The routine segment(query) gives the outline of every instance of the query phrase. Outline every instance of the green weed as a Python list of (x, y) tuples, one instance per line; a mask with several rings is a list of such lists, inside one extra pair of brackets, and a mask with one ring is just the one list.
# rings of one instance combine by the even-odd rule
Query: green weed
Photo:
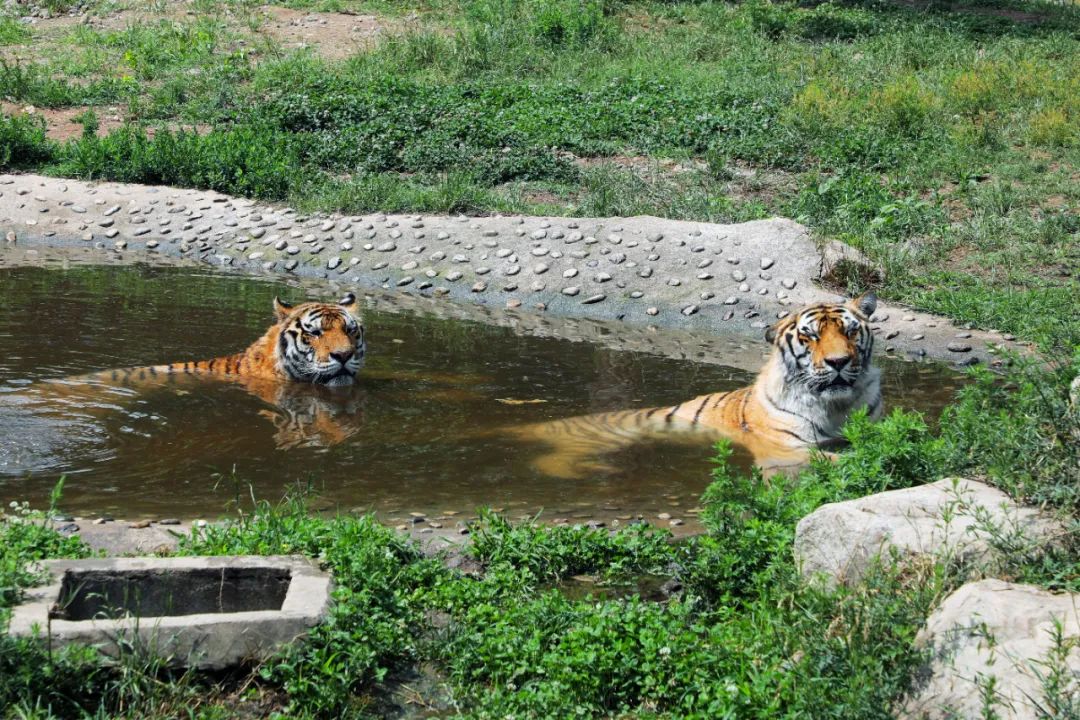
[(27, 26), (15, 19), (7, 17), (0, 17), (0, 46), (9, 45), (24, 44), (30, 41), (32, 34)]
[[(239, 683), (274, 697), (290, 717), (356, 717), (375, 712), (393, 676), (420, 662), (432, 665), (447, 679), (457, 711), (463, 718), (603, 716), (887, 718), (925, 659), (912, 642), (928, 611), (964, 577), (933, 563), (872, 567), (861, 584), (831, 590), (802, 583), (792, 552), (796, 521), (822, 504), (912, 485), (953, 473), (980, 476), (1022, 500), (1040, 504), (1075, 524), (1078, 507), (1077, 446), (1080, 419), (1068, 398), (1068, 386), (1080, 368), (1078, 357), (1053, 368), (1016, 358), (1005, 378), (978, 371), (934, 430), (912, 413), (895, 412), (876, 424), (859, 415), (845, 429), (851, 445), (835, 462), (820, 460), (797, 478), (764, 480), (731, 472), (721, 447), (712, 485), (701, 500), (706, 535), (674, 544), (667, 533), (635, 527), (618, 531), (514, 525), (488, 512), (473, 529), (472, 555), (484, 565), (480, 576), (451, 571), (369, 517), (314, 517), (300, 495), (279, 504), (239, 508), (231, 523), (202, 529), (181, 547), (183, 553), (305, 554), (333, 571), (336, 585), (331, 616), (302, 642), (289, 647), (252, 676), (221, 680), (169, 675), (135, 652), (120, 669), (104, 667), (86, 652), (47, 656), (39, 643), (0, 641), (0, 697), (25, 715), (166, 716), (185, 701), (205, 717), (228, 717), (227, 699)], [(674, 575), (673, 595), (657, 603), (634, 596), (571, 598), (549, 583), (575, 573), (591, 573), (612, 580), (659, 572)], [(999, 539), (1015, 549), (1018, 561), (1002, 569), (1020, 580), (1074, 590), (1080, 582), (1077, 544), (1068, 542), (1036, 556), (1003, 534)], [(29, 558), (81, 551), (39, 525), (0, 523), (18, 586), (33, 582), (24, 565)], [(1069, 646), (1063, 642), (1042, 667), (1046, 707), (1070, 708), (1068, 678), (1060, 661)]]
[(438, 561), (424, 560), (412, 545), (370, 518), (337, 517), (326, 521), (310, 517), (302, 495), (275, 507), (263, 502), (235, 523), (222, 528), (209, 526), (182, 545), (181, 551), (190, 554), (303, 554), (317, 559), (332, 571), (335, 579), (334, 602), (328, 618), (314, 630), (305, 643), (291, 646), (278, 658), (261, 669), (263, 680), (279, 685), (289, 694), (292, 711), (311, 716), (327, 716), (360, 711), (370, 702), (365, 692), (386, 678), (387, 673), (415, 659), (418, 633), (426, 626), (422, 609), (415, 601), (415, 594), (441, 572)]
[(670, 534), (640, 525), (615, 535), (605, 530), (582, 527), (545, 527), (528, 523), (512, 525), (504, 518), (491, 512), (482, 512), (479, 523), (471, 528), (471, 554), (489, 566), (508, 565), (516, 571), (526, 573), (540, 581), (550, 581), (577, 574), (596, 572), (613, 577), (662, 572), (671, 561)]
[(8, 116), (0, 116), (0, 168), (21, 168), (33, 166), (51, 158), (54, 148), (46, 141), (44, 120), (27, 116), (12, 117)]

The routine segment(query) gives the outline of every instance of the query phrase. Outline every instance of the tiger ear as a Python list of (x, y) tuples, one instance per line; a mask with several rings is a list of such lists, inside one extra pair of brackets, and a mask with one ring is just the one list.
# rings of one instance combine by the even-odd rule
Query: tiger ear
[(777, 335), (777, 329), (776, 325), (772, 325), (767, 328), (765, 334), (765, 338), (768, 343), (772, 344), (775, 342)]
[(875, 291), (870, 290), (849, 301), (848, 306), (867, 318), (871, 317), (876, 310), (878, 299)]
[(277, 322), (280, 322), (287, 318), (294, 306), (288, 303), (282, 301), (276, 296), (273, 301), (273, 306), (275, 313), (275, 318)]
[(358, 304), (356, 296), (351, 292), (349, 292), (337, 303), (348, 312), (351, 314), (355, 314), (357, 309)]

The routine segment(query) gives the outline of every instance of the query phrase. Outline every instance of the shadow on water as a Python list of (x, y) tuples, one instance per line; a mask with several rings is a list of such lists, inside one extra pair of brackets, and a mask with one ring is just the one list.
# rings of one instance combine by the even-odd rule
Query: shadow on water
[[(170, 269), (84, 267), (64, 271), (30, 268), (0, 270), (0, 448), (0, 499), (42, 502), (60, 474), (69, 475), (64, 501), (66, 511), (155, 517), (217, 515), (240, 491), (219, 479), (235, 472), (258, 498), (276, 499), (297, 483), (314, 483), (321, 507), (371, 510), (392, 521), (410, 513), (466, 513), (481, 505), (502, 507), (508, 515), (583, 518), (599, 513), (676, 511), (692, 504), (709, 481), (710, 448), (657, 443), (625, 449), (610, 459), (611, 469), (577, 480), (561, 480), (540, 474), (532, 465), (537, 449), (494, 430), (530, 422), (617, 409), (672, 404), (698, 394), (740, 387), (753, 379), (749, 370), (579, 342), (517, 334), (513, 329), (402, 312), (364, 311), (371, 353), (360, 383), (349, 389), (266, 386), (190, 378), (134, 391), (107, 387), (85, 393), (61, 391), (43, 381), (108, 368), (214, 357), (242, 349), (266, 329), (273, 295), (300, 300), (300, 291), (271, 282)], [(887, 403), (923, 411), (933, 419), (961, 381), (960, 376), (936, 365), (882, 362)]]

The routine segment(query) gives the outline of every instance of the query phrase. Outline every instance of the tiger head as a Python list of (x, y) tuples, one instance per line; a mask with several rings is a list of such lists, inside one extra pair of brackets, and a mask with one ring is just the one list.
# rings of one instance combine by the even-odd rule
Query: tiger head
[(767, 331), (766, 338), (773, 345), (780, 357), (785, 371), (785, 386), (809, 392), (813, 396), (832, 401), (843, 401), (858, 393), (858, 388), (873, 372), (870, 361), (874, 342), (869, 320), (876, 308), (878, 297), (871, 291), (844, 303), (822, 303), (809, 306), (781, 320)]
[(337, 304), (309, 302), (294, 306), (275, 298), (274, 306), (279, 332), (277, 354), (281, 369), (293, 380), (331, 386), (348, 385), (353, 383), (364, 362), (366, 347), (364, 327), (357, 314), (358, 304), (356, 297), (351, 292)]

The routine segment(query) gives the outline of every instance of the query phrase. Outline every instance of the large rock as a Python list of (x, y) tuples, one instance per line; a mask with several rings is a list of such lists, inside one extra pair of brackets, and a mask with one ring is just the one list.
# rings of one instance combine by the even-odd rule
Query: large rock
[[(929, 618), (916, 642), (933, 650), (927, 681), (913, 693), (900, 710), (900, 718), (915, 720), (994, 717), (1003, 720), (1023, 720), (1048, 717), (1076, 717), (1065, 709), (1075, 712), (1080, 703), (1080, 594), (1055, 595), (1039, 588), (989, 579), (964, 585), (946, 599)], [(1061, 682), (1057, 689), (1051, 689), (1055, 679)]]
[(824, 505), (802, 519), (797, 526), (795, 545), (796, 559), (805, 578), (823, 578), (828, 584), (858, 582), (876, 557), (889, 557), (894, 551), (901, 562), (924, 555), (982, 567), (999, 559), (999, 548), (1005, 546), (1012, 552), (1043, 547), (1065, 533), (1061, 525), (1037, 510), (1019, 506), (1005, 494), (981, 482), (965, 479), (947, 478), (927, 485), (881, 493), (850, 501)]

